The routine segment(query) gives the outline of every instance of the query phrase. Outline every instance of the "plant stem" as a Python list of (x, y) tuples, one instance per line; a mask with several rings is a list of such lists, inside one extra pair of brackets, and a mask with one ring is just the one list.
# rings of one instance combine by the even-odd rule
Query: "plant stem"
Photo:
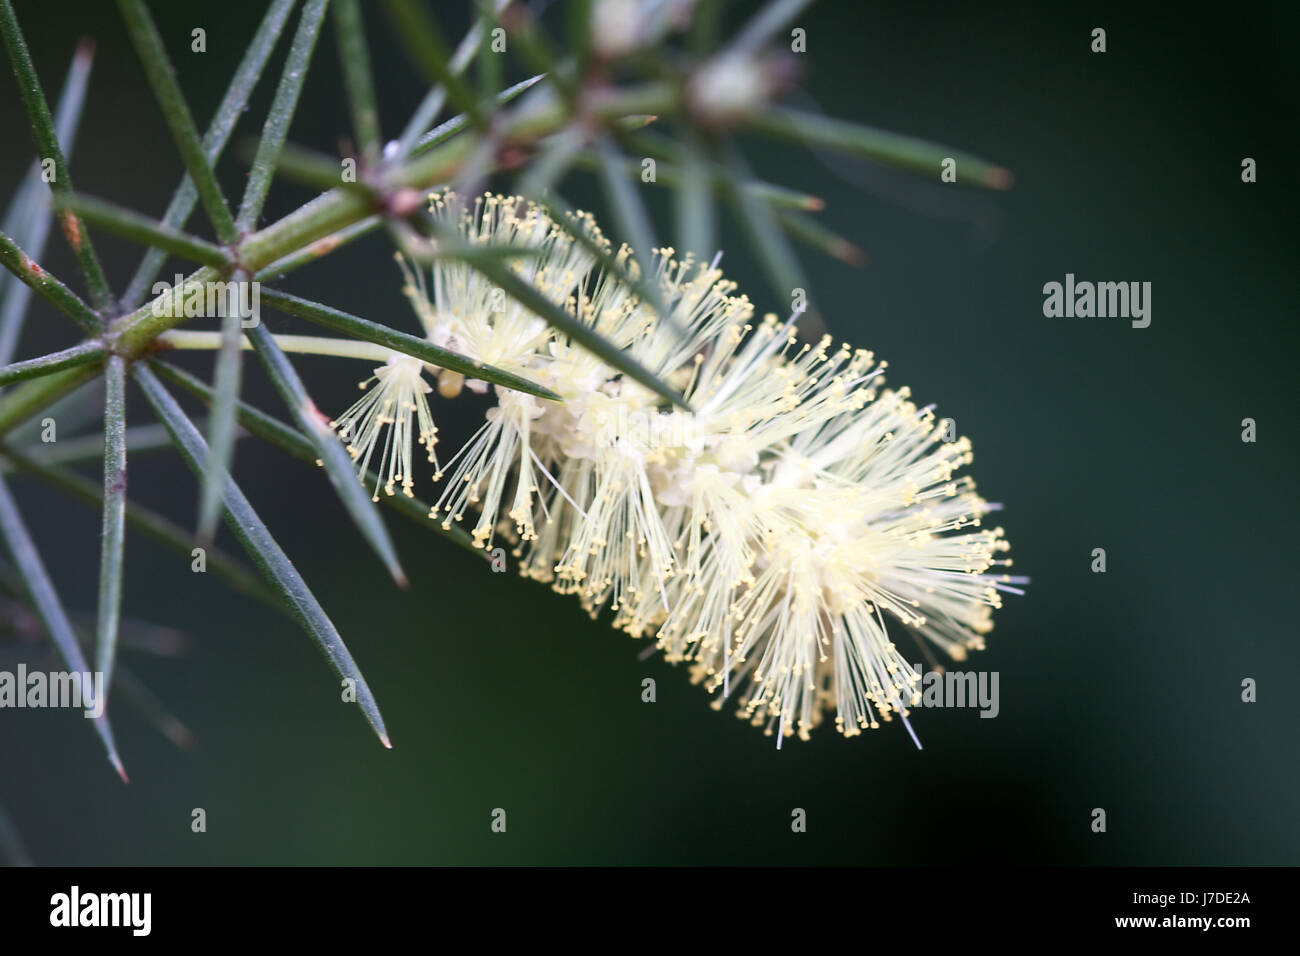
[[(291, 353), (341, 357), (382, 362), (401, 353), (378, 344), (339, 337), (292, 335), (277, 334), (272, 337), (283, 351)], [(222, 336), (220, 332), (212, 332), (181, 330), (171, 330), (158, 337), (157, 342), (164, 347), (181, 350), (212, 350), (220, 347)], [(250, 341), (246, 336), (241, 339), (240, 347), (245, 350), (253, 348)]]
[(90, 380), (99, 376), (102, 368), (101, 363), (93, 363), (56, 372), (19, 385), (4, 395), (0, 402), (0, 438), (35, 414)]
[[(277, 222), (242, 239), (235, 251), (240, 268), (253, 274), (303, 252), (317, 242), (348, 229), (381, 210), (382, 194), (404, 188), (425, 189), (447, 182), (473, 153), (480, 138), (471, 132), (447, 140), (389, 171), (374, 196), (338, 186)], [(0, 397), (0, 437), (100, 372), (98, 363), (51, 374), (19, 386)], [(185, 321), (185, 315), (158, 315), (149, 302), (115, 321), (106, 342), (112, 352), (132, 361), (150, 350), (156, 338)], [(656, 83), (589, 97), (584, 105), (591, 119), (609, 122), (623, 116), (662, 113), (670, 109), (674, 93), (665, 84)], [(528, 143), (560, 130), (570, 119), (564, 105), (552, 96), (524, 104), (504, 126), (503, 142)], [(185, 279), (185, 286), (226, 280), (231, 270), (204, 266)]]

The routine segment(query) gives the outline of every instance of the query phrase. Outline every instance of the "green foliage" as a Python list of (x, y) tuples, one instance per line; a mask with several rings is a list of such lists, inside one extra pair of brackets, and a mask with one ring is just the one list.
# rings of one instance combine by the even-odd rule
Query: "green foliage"
[[(0, 235), (0, 284), (0, 343), (16, 340), (29, 287), (73, 321), (81, 338), (61, 351), (16, 362), (0, 351), (0, 386), (19, 383), (0, 394), (0, 456), (12, 469), (103, 507), (102, 565), (94, 657), (113, 682), (128, 525), (185, 552), (196, 538), (126, 498), (129, 432), (124, 419), (123, 390), (129, 378), (141, 389), (202, 487), (198, 540), (207, 540), (223, 515), (266, 582), (259, 585), (240, 564), (213, 549), (211, 565), (236, 587), (276, 599), (319, 645), (339, 674), (355, 682), (359, 704), (381, 740), (388, 741), (376, 702), (326, 613), (229, 474), (238, 426), (308, 462), (323, 463), (346, 510), (397, 583), (405, 582), (391, 540), (334, 434), (325, 427), (289, 357), (262, 327), (247, 332), (293, 423), (280, 422), (243, 402), (240, 318), (226, 315), (212, 384), (158, 362), (152, 352), (185, 315), (159, 314), (145, 296), (167, 253), (200, 265), (186, 283), (274, 280), (383, 225), (399, 236), (424, 237), (434, 257), (464, 261), (518, 302), (669, 402), (683, 404), (675, 390), (517, 276), (508, 259), (441, 234), (424, 208), (423, 193), (443, 186), (477, 189), (508, 156), (522, 193), (552, 209), (561, 224), (568, 207), (554, 189), (574, 169), (597, 173), (619, 237), (631, 243), (644, 270), (657, 239), (641, 193), (645, 157), (661, 161), (653, 186), (676, 191), (677, 235), (685, 250), (710, 258), (722, 200), (738, 218), (774, 288), (785, 298), (805, 282), (791, 239), (852, 262), (857, 250), (807, 216), (822, 206), (816, 197), (752, 177), (738, 140), (748, 134), (786, 139), (912, 170), (936, 171), (952, 150), (907, 137), (773, 106), (792, 71), (777, 39), (807, 0), (774, 0), (759, 9), (728, 44), (715, 45), (720, 3), (702, 3), (694, 23), (671, 22), (663, 4), (642, 4), (638, 29), (612, 36), (595, 29), (591, 3), (572, 3), (562, 43), (519, 4), (481, 3), (481, 16), (454, 51), (447, 44), (431, 3), (390, 0), (369, 24), (370, 7), (355, 0), (334, 0), (332, 22), (356, 148), (356, 179), (342, 179), (337, 160), (286, 142), (329, 6), (328, 0), (273, 0), (204, 135), (200, 134), (145, 0), (118, 0), (123, 20), (187, 172), (160, 221), (75, 191), (66, 163), (90, 65), (87, 51), (77, 53), (57, 115), (51, 114), (10, 0), (0, 0), (0, 30), (30, 122), (37, 156), (54, 160), (53, 204), (37, 205), (40, 182), (32, 175), (17, 190), (11, 218), (25, 230)], [(102, 493), (83, 479), (5, 442), (18, 426), (95, 377), (106, 379)], [(332, 307), (268, 288), (262, 294), (276, 309), (323, 325), (351, 340), (378, 343), (434, 365), (549, 399), (557, 397), (534, 383)], [(0, 477), (0, 526), (25, 594), (69, 668), (86, 669), (77, 638), (5, 482)], [(428, 92), (396, 141), (383, 148), (365, 33), (386, 21), (398, 34)], [(234, 212), (212, 171), (296, 6), (299, 15), (282, 75), (250, 158), (248, 184)], [(88, 302), (37, 264), (45, 238), (36, 225), (53, 208), (62, 222), (90, 296)], [(97, 228), (145, 245), (145, 258), (119, 299), (109, 291), (90, 238)], [(277, 175), (327, 190), (282, 219), (260, 226), (259, 216)], [(204, 398), (212, 407), (206, 442), (166, 389), (162, 377)], [(154, 715), (173, 739), (185, 736), (149, 692), (118, 668), (115, 685)], [(467, 546), (465, 533), (426, 520), (427, 504), (398, 495), (384, 503)], [(1006, 188), (1010, 174), (976, 158), (962, 156), (979, 186)], [(211, 243), (184, 231), (195, 202), (201, 202), (219, 240)], [(502, 89), (505, 58), (515, 59), (532, 78)], [(653, 296), (634, 270), (610, 269), (634, 294)], [(94, 722), (112, 761), (120, 767), (106, 718)], [(461, 114), (437, 122), (449, 101)], [(725, 69), (733, 84), (709, 83)]]

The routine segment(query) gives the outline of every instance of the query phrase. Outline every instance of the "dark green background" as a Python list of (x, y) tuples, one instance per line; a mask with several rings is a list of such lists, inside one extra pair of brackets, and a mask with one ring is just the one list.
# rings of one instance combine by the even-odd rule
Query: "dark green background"
[[(891, 361), (890, 378), (956, 421), (977, 450), (973, 472), (985, 497), (1000, 502), (1018, 571), (1034, 577), (1027, 597), (1009, 599), (977, 667), (1001, 672), (1001, 716), (981, 721), (973, 710), (921, 711), (913, 722), (926, 747), (919, 753), (898, 725), (848, 741), (827, 730), (783, 748), (709, 703), (683, 670), (636, 658), (643, 645), (585, 618), (571, 600), (487, 567), (400, 518), (390, 522), (414, 588), (396, 593), (334, 502), (324, 475), (252, 442), (239, 447), (236, 475), (324, 602), (376, 691), (396, 747), (383, 751), (302, 632), (146, 541), (129, 541), (128, 613), (187, 628), (198, 644), (186, 660), (126, 659), (198, 734), (197, 748), (179, 753), (124, 707), (115, 723), (131, 786), (116, 781), (87, 722), (67, 712), (0, 712), (0, 796), (39, 863), (949, 863), (1294, 864), (1298, 861), (1295, 576), (1296, 137), (1293, 26), (1265, 5), (1195, 14), (1053, 5), (986, 6), (918, 3), (822, 3), (807, 15), (806, 91), (828, 113), (934, 139), (1008, 165), (1018, 178), (1011, 192), (993, 196), (764, 144), (749, 153), (760, 174), (826, 198), (825, 221), (869, 253), (863, 270), (806, 254), (813, 294), (834, 333)], [(92, 88), (72, 167), (78, 189), (160, 215), (181, 168), (110, 3), (16, 3), (51, 96), (80, 34), (99, 41)], [(219, 99), (261, 3), (152, 3), (201, 124)], [(378, 235), (290, 278), (286, 288), (413, 330), (387, 242)], [(24, 479), (13, 483), (68, 605), (94, 606), (99, 516)], [(1070, 271), (1082, 279), (1151, 281), (1154, 321), (1142, 331), (1121, 320), (1043, 318), (1041, 287)], [(348, 131), (332, 32), (323, 37), (292, 139), (332, 152)], [(132, 494), (189, 525), (196, 509), (195, 485), (175, 457), (164, 451), (132, 460)], [(385, 134), (394, 136), (422, 92), (376, 11), (369, 11)], [(0, 76), (0, 183), (14, 183), (34, 154), (9, 75)], [(301, 360), (318, 403), (336, 412), (352, 401), (362, 368), (336, 359)], [(782, 310), (734, 224), (726, 224), (724, 267), (764, 310)], [(71, 343), (66, 323), (43, 306), (34, 311), (19, 357)], [(107, 272), (120, 290), (136, 265), (136, 249), (100, 238)], [(470, 399), (460, 412), (436, 407), (449, 448), (477, 411)], [(565, 189), (611, 228), (591, 181), (577, 177)], [(284, 214), (310, 194), (287, 186), (274, 192), (267, 217)], [(258, 367), (248, 363), (248, 394), (280, 413)], [(273, 84), (265, 81), (241, 133), (258, 129)], [(71, 258), (55, 236), (46, 264), (71, 277)], [(188, 53), (191, 27), (207, 28), (209, 53)], [(1092, 27), (1108, 29), (1109, 53), (1088, 52)], [(1259, 183), (1240, 182), (1242, 156), (1258, 159)], [(243, 168), (230, 158), (221, 173), (235, 196)], [(508, 833), (489, 833), (492, 808), (508, 810)], [(208, 833), (190, 833), (191, 808), (207, 809)], [(1240, 702), (1243, 677), (1259, 681), (1259, 703)], [(793, 807), (808, 810), (808, 833), (790, 833)], [(1259, 443), (1242, 444), (1240, 421), (1258, 420)], [(658, 703), (640, 702), (644, 676), (658, 680)], [(1090, 832), (1092, 808), (1107, 809), (1108, 833)], [(1089, 572), (1094, 547), (1107, 549), (1108, 573)], [(148, 421), (148, 410), (133, 398), (132, 421)]]

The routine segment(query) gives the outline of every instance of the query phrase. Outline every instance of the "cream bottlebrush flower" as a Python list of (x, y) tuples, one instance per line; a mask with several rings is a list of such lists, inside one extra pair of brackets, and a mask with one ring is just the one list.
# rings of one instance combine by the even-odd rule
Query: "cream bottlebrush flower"
[[(550, 339), (546, 323), (514, 302), (474, 270), (460, 263), (436, 263), (432, 272), (432, 295), (421, 274), (397, 256), (405, 281), (403, 289), (431, 343), (507, 370), (529, 370), (536, 354)], [(377, 449), (379, 472), (385, 492), (394, 495), (398, 482), (407, 496), (413, 496), (411, 439), (425, 448), (437, 478), (442, 478), (434, 448), (438, 435), (426, 397), (432, 390), (424, 378), (426, 367), (418, 359), (396, 354), (359, 387), (376, 386), (331, 424), (339, 431), (364, 476)], [(491, 194), (477, 198), (472, 209), (464, 209), (453, 192), (431, 195), (430, 211), (439, 218), (455, 220), (462, 235), (476, 244), (520, 246), (538, 254), (518, 261), (514, 268), (520, 277), (560, 303), (588, 273), (594, 259), (576, 241), (532, 205)], [(439, 503), (447, 513), (462, 517), (465, 505), (481, 505), (479, 481), (487, 480), (493, 521), (518, 434), (527, 434), (527, 419), (534, 416), (532, 398), (502, 389), (501, 402), (474, 443), (456, 458), (452, 490)], [(512, 515), (519, 515), (518, 531), (526, 536), (531, 530), (529, 481), (520, 482)], [(433, 369), (441, 397), (454, 398), (466, 382), (462, 373)], [(481, 521), (474, 538), (483, 546), (491, 539), (490, 522)], [(602, 241), (593, 221), (584, 216), (584, 229), (591, 238)], [(531, 464), (526, 453), (516, 466), (526, 476)], [(483, 392), (487, 383), (470, 381), (470, 389)]]
[[(668, 660), (690, 662), (693, 676), (716, 694), (715, 707), (736, 693), (741, 715), (781, 738), (808, 735), (829, 713), (846, 736), (901, 716), (919, 701), (918, 676), (893, 640), (903, 631), (959, 660), (982, 645), (1001, 591), (1017, 592), (1001, 529), (982, 527), (990, 506), (957, 471), (972, 461), (968, 440), (944, 441), (931, 409), (913, 405), (908, 390), (884, 388), (884, 364), (867, 351), (799, 342), (793, 320), (755, 319), (752, 305), (712, 266), (656, 250), (652, 276), (666, 310), (661, 314), (593, 266), (593, 259), (545, 212), (516, 198), (486, 196), (465, 212), (450, 194), (438, 194), (431, 207), (436, 215), (454, 216), (463, 237), (474, 243), (527, 245), (533, 254), (512, 266), (552, 299), (683, 393), (693, 413), (667, 408), (657, 395), (613, 370), (457, 263), (433, 266), (431, 296), (420, 281), (408, 281), (408, 291), (431, 339), (546, 384), (566, 400), (548, 403), (498, 387), (482, 428), (446, 466), (448, 484), (430, 515), (447, 524), (476, 509), (475, 543), (490, 548), (500, 532), (513, 537), (523, 573), (577, 597), (592, 616), (610, 607), (614, 625), (635, 636), (653, 635)], [(607, 248), (590, 217), (579, 213), (570, 223)], [(626, 246), (617, 253), (621, 268), (636, 270)]]
[[(330, 424), (339, 431), (362, 476), (368, 471), (373, 456), (378, 448), (377, 474), (387, 495), (395, 494), (398, 482), (408, 497), (413, 496), (413, 445), (424, 446), (429, 462), (437, 466), (435, 448), (437, 433), (426, 396), (433, 389), (425, 380), (423, 364), (420, 360), (395, 353), (384, 366), (375, 369), (373, 376), (359, 385), (367, 393)], [(373, 500), (378, 500), (380, 483), (377, 479), (373, 492)]]

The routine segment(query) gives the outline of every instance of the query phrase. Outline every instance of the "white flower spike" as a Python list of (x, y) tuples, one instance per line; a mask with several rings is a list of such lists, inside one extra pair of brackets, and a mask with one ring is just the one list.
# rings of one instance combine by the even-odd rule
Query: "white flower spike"
[[(752, 306), (715, 267), (656, 249), (652, 277), (666, 311), (661, 314), (598, 269), (572, 229), (609, 248), (589, 215), (575, 214), (565, 229), (538, 207), (516, 197), (483, 196), (468, 211), (450, 192), (431, 196), (433, 214), (452, 220), (469, 243), (526, 247), (512, 267), (523, 278), (680, 391), (695, 412), (682, 413), (579, 347), (461, 263), (436, 263), (430, 287), (408, 271), (406, 289), (430, 341), (540, 382), (565, 398), (549, 403), (498, 386), (482, 427), (442, 470), (436, 466), (424, 371), (418, 360), (398, 358), (376, 372), (377, 386), (338, 420), (355, 426), (350, 446), (364, 470), (384, 434), (380, 460), (385, 490), (411, 492), (411, 443), (423, 444), (445, 488), (429, 516), (448, 526), (475, 510), (474, 543), (489, 549), (500, 534), (513, 540), (523, 574), (577, 596), (590, 615), (610, 608), (615, 626), (634, 636), (651, 636), (669, 661), (689, 661), (693, 679), (715, 694), (716, 708), (735, 693), (740, 715), (771, 734), (804, 738), (828, 716), (847, 737), (907, 714), (920, 700), (918, 675), (893, 640), (902, 631), (958, 660), (982, 646), (1002, 591), (1017, 593), (1002, 529), (982, 527), (990, 506), (957, 471), (972, 460), (969, 440), (945, 441), (931, 410), (913, 405), (909, 390), (884, 388), (884, 362), (846, 345), (799, 343), (794, 317), (755, 319)], [(443, 372), (438, 389), (447, 398), (459, 392), (463, 380)], [(635, 274), (636, 264), (623, 246), (617, 261)]]

